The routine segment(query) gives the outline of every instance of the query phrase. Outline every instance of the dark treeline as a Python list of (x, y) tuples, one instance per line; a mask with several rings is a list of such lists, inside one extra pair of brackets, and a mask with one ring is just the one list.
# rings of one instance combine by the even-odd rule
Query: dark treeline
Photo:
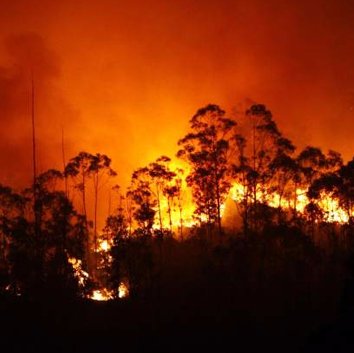
[[(333, 320), (338, 313), (350, 312), (353, 304), (354, 248), (353, 240), (354, 160), (344, 163), (339, 153), (330, 151), (326, 154), (316, 147), (308, 146), (298, 153), (293, 143), (282, 134), (268, 109), (262, 104), (250, 106), (244, 114), (230, 118), (218, 105), (209, 105), (198, 110), (190, 121), (190, 131), (179, 142), (178, 156), (187, 164), (185, 170), (174, 168), (170, 158), (163, 156), (146, 166), (134, 171), (129, 188), (125, 193), (117, 186), (113, 188), (119, 200), (108, 216), (103, 231), (98, 229), (98, 201), (101, 187), (112, 181), (116, 173), (111, 167), (111, 159), (105, 155), (82, 152), (68, 162), (63, 171), (49, 170), (39, 175), (31, 187), (19, 193), (6, 186), (0, 186), (0, 272), (0, 287), (3, 298), (46, 302), (74, 298), (87, 298), (95, 287), (105, 287), (117, 301), (108, 304), (133, 328), (135, 315), (139, 327), (148, 327), (156, 335), (172, 335), (166, 331), (199, 326), (208, 333), (215, 324), (227, 334), (234, 327), (245, 333), (243, 344), (257, 344), (246, 340), (251, 334), (243, 324), (258, 326), (252, 334), (266, 340), (277, 338), (279, 345), (292, 334), (297, 343), (285, 349), (296, 351), (306, 335), (323, 323)], [(131, 292), (126, 303), (131, 309), (122, 309), (117, 288), (124, 282)], [(185, 188), (191, 191), (194, 209), (193, 222), (186, 219), (188, 204)], [(111, 246), (109, 251), (101, 251), (99, 243), (104, 237)], [(227, 217), (222, 217), (226, 203), (232, 204)], [(112, 323), (107, 326), (112, 332), (121, 325)], [(89, 219), (88, 207), (93, 208), (93, 220)], [(100, 319), (91, 326), (98, 330)], [(259, 329), (265, 321), (269, 327)], [(137, 318), (138, 312), (146, 319)], [(73, 332), (81, 329), (72, 327)]]

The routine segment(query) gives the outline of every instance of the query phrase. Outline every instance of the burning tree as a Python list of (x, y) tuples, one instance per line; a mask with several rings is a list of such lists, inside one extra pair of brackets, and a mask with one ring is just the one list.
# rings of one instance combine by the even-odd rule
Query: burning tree
[[(151, 163), (146, 167), (137, 169), (132, 176), (132, 184), (129, 195), (132, 197), (138, 207), (135, 211), (135, 218), (140, 225), (144, 225), (140, 222), (144, 219), (148, 220), (157, 213), (158, 218), (159, 232), (161, 236), (165, 233), (163, 208), (162, 202), (165, 196), (167, 203), (167, 212), (169, 219), (170, 230), (172, 234), (172, 220), (171, 216), (172, 210), (172, 198), (177, 196), (177, 189), (172, 189), (172, 182), (176, 176), (176, 173), (171, 170), (169, 166), (171, 159), (165, 156), (161, 156), (155, 161)], [(154, 218), (151, 218), (152, 223), (151, 228), (154, 224)], [(155, 211), (151, 212), (148, 210)]]
[(331, 201), (336, 203), (337, 208), (340, 207), (345, 211), (348, 222), (352, 224), (353, 218), (354, 192), (354, 159), (332, 172), (325, 173), (313, 181), (309, 188), (308, 194), (312, 202), (319, 202), (325, 195), (330, 198)]
[(232, 120), (225, 117), (225, 111), (216, 105), (207, 105), (206, 107), (199, 109), (190, 121), (191, 132), (181, 139), (178, 143), (182, 148), (178, 151), (177, 156), (188, 161), (192, 169), (186, 179), (188, 184), (192, 189), (193, 198), (196, 204), (195, 214), (202, 224), (205, 220), (209, 229), (213, 224), (217, 224), (219, 234), (222, 235), (221, 218), (221, 207), (230, 189), (230, 167), (228, 157), (229, 147), (231, 134), (236, 123)]
[(161, 235), (163, 232), (163, 219), (162, 214), (161, 199), (163, 195), (167, 196), (168, 210), (170, 226), (171, 233), (172, 231), (171, 206), (170, 202), (171, 192), (169, 195), (168, 190), (169, 184), (177, 174), (171, 171), (168, 164), (171, 160), (170, 158), (165, 156), (161, 156), (154, 162), (149, 164), (146, 170), (153, 186), (154, 193), (156, 200), (157, 204), (160, 229)]
[(128, 198), (133, 200), (135, 206), (133, 216), (138, 226), (138, 230), (142, 235), (147, 236), (151, 236), (154, 223), (155, 214), (156, 200), (153, 196), (153, 193), (151, 189), (151, 184), (147, 178), (148, 172), (147, 168), (141, 168), (133, 172), (131, 185), (127, 195)]
[(245, 230), (252, 224), (255, 231), (262, 220), (262, 216), (265, 207), (274, 194), (278, 194), (278, 205), (280, 205), (285, 194), (286, 187), (289, 182), (289, 173), (293, 173), (295, 166), (291, 156), (296, 149), (291, 142), (281, 134), (274, 120), (271, 112), (263, 104), (254, 104), (246, 111), (241, 128), (245, 131), (245, 136), (238, 134), (233, 137), (233, 149), (237, 158), (233, 167), (235, 181), (241, 184), (243, 190), (241, 193), (242, 216)]
[(111, 160), (108, 156), (97, 153), (97, 154), (93, 156), (90, 167), (90, 171), (93, 177), (94, 191), (94, 249), (97, 250), (97, 222), (98, 200), (99, 188), (101, 184), (107, 181), (103, 180), (105, 176), (107, 178), (116, 176), (117, 174), (111, 167)]
[(73, 157), (66, 166), (64, 172), (66, 177), (71, 177), (74, 181), (74, 187), (80, 191), (82, 199), (82, 204), (83, 214), (86, 220), (86, 228), (87, 226), (87, 205), (86, 198), (87, 180), (91, 177), (93, 172), (92, 168), (92, 164), (94, 161), (94, 155), (86, 152), (80, 152), (77, 156)]
[(173, 233), (172, 214), (172, 209), (175, 202), (176, 201), (179, 214), (179, 234), (181, 239), (183, 239), (183, 216), (182, 193), (182, 180), (181, 176), (182, 176), (184, 172), (182, 169), (178, 168), (176, 172), (172, 183), (170, 183), (164, 187), (163, 192), (166, 198), (167, 198), (168, 212), (170, 227), (170, 232)]
[[(110, 167), (111, 159), (105, 155), (99, 154), (94, 155), (86, 152), (80, 152), (77, 156), (73, 157), (65, 167), (65, 176), (71, 177), (74, 182), (74, 187), (81, 192), (83, 212), (86, 230), (88, 232), (89, 225), (87, 207), (87, 183), (89, 179), (93, 179), (94, 193), (94, 223), (93, 246), (96, 251), (97, 247), (97, 224), (98, 196), (100, 184), (105, 176), (110, 177), (116, 175), (115, 171)], [(91, 261), (91, 248), (90, 239), (87, 240), (87, 260), (90, 265)]]

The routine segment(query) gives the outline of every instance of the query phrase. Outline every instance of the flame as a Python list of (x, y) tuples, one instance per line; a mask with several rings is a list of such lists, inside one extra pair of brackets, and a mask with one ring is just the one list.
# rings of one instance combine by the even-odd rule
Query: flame
[(97, 250), (95, 251), (100, 252), (108, 252), (111, 248), (111, 242), (107, 239), (98, 239), (98, 243)]
[[(317, 203), (320, 208), (323, 212), (324, 216), (324, 221), (331, 223), (338, 223), (343, 224), (348, 222), (349, 220), (348, 214), (346, 213), (344, 209), (339, 206), (338, 201), (332, 198), (331, 195), (325, 193), (321, 193), (319, 201)], [(303, 189), (296, 189), (296, 210), (302, 214), (310, 201), (306, 195), (307, 191)], [(265, 194), (258, 190), (256, 194), (258, 200), (264, 200), (269, 206), (274, 207), (278, 207), (280, 198), (279, 194), (275, 193), (269, 194)], [(235, 183), (230, 190), (229, 196), (233, 201), (237, 202), (241, 202), (245, 196), (244, 188), (241, 184)], [(281, 199), (280, 204), (281, 208), (286, 209), (291, 208), (289, 200), (285, 199)]]
[(321, 196), (320, 200), (319, 205), (324, 213), (324, 217), (326, 221), (332, 223), (334, 222), (342, 224), (346, 223), (350, 220), (346, 212), (338, 205), (338, 201), (331, 198), (331, 196), (324, 193), (322, 193)]
[[(182, 226), (185, 227), (190, 228), (196, 225), (198, 223), (194, 218), (194, 214), (195, 208), (194, 204), (190, 201), (183, 204), (182, 219)], [(169, 218), (168, 209), (168, 201), (164, 198), (162, 198), (160, 204), (162, 216), (162, 224), (163, 228), (169, 228), (170, 226), (169, 222), (170, 222)], [(181, 222), (179, 210), (174, 204), (171, 208), (171, 217), (172, 229), (175, 230), (181, 226)], [(160, 229), (160, 223), (158, 213), (156, 213), (154, 222), (153, 227), (155, 229)]]
[[(257, 191), (257, 198), (272, 207), (280, 207), (284, 209), (291, 209), (296, 203), (296, 210), (301, 213), (304, 213), (306, 207), (310, 201), (306, 194), (306, 190), (302, 189), (297, 189), (295, 193), (295, 201), (284, 198), (280, 198), (279, 194), (275, 193), (265, 193), (260, 190)], [(345, 211), (331, 195), (322, 193), (320, 198), (317, 202), (317, 204), (323, 212), (325, 222), (344, 224), (349, 221), (348, 215)], [(127, 281), (121, 281), (116, 291), (107, 289), (105, 287), (93, 290), (92, 293), (86, 296), (89, 299), (97, 301), (108, 301), (113, 299), (118, 295), (119, 300), (129, 296), (129, 285)], [(86, 282), (90, 275), (82, 269), (82, 261), (72, 257), (67, 260), (72, 266), (76, 277), (80, 286), (84, 287)], [(189, 202), (188, 204), (183, 206), (183, 227), (190, 228), (198, 223), (193, 217), (193, 213), (195, 208), (193, 203)], [(103, 254), (111, 259), (109, 252), (112, 246), (112, 239), (107, 238), (107, 234), (101, 234), (98, 239), (97, 252)], [(245, 196), (245, 189), (241, 184), (235, 183), (230, 190), (228, 197), (237, 203), (242, 202)], [(169, 226), (168, 202), (162, 200), (161, 205), (161, 209), (163, 216), (164, 227)], [(171, 216), (173, 227), (176, 228), (180, 226), (180, 216), (179, 211), (175, 207), (171, 209)], [(226, 201), (221, 207), (221, 215), (224, 216), (226, 207)], [(160, 226), (158, 218), (155, 222), (154, 227), (157, 228)]]
[(104, 288), (100, 289), (98, 289), (93, 291), (91, 295), (88, 296), (89, 299), (97, 301), (108, 301), (113, 299), (114, 298), (113, 293), (113, 291), (109, 291), (108, 289)]
[[(73, 257), (69, 257), (68, 261), (72, 266), (74, 270), (74, 274), (77, 279), (80, 286), (84, 287), (86, 282), (89, 277), (88, 273), (82, 269), (82, 261)], [(103, 287), (98, 289), (93, 290), (91, 294), (87, 295), (86, 298), (97, 301), (108, 301), (114, 299), (114, 291)], [(110, 249), (112, 245), (110, 240), (99, 238), (98, 243), (98, 247), (97, 252), (107, 253)], [(118, 287), (118, 298), (125, 298), (129, 296), (129, 288), (127, 284), (123, 282), (121, 282)], [(110, 259), (112, 257), (108, 255)]]
[(72, 266), (74, 270), (74, 275), (77, 279), (80, 286), (83, 287), (84, 287), (85, 283), (89, 277), (89, 274), (85, 271), (82, 268), (82, 261), (73, 257), (69, 258), (68, 257), (68, 261)]
[(129, 296), (129, 289), (127, 285), (123, 282), (122, 281), (119, 285), (118, 290), (118, 297), (121, 299), (125, 298)]

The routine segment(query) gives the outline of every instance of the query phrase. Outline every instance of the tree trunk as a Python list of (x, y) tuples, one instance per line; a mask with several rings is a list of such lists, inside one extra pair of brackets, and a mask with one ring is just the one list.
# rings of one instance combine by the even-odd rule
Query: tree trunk
[(87, 242), (86, 247), (87, 247), (86, 251), (87, 251), (86, 257), (87, 261), (87, 264), (90, 265), (90, 237), (88, 229), (87, 215), (86, 206), (86, 194), (85, 190), (86, 186), (85, 184), (86, 180), (85, 179), (85, 175), (83, 171), (82, 176), (82, 198), (83, 206), (84, 220), (84, 224), (87, 235)]
[(161, 235), (162, 235), (163, 229), (162, 217), (161, 210), (160, 198), (159, 187), (157, 183), (156, 186), (157, 198), (158, 206), (158, 210), (160, 226)]
[(97, 171), (94, 177), (94, 199), (95, 197), (94, 204), (94, 250), (97, 251), (97, 215), (98, 197), (98, 173)]
[(172, 227), (172, 223), (171, 208), (171, 197), (168, 196), (167, 198), (168, 206), (169, 221), (170, 229), (171, 235), (173, 231)]
[(179, 217), (180, 219), (180, 237), (182, 241), (183, 239), (183, 226), (182, 209), (182, 205), (180, 195), (178, 198)]

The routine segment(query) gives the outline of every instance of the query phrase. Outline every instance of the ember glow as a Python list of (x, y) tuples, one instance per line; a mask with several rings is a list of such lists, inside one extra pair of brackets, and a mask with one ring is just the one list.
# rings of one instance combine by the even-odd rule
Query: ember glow
[[(320, 200), (318, 204), (320, 208), (324, 214), (324, 222), (344, 224), (348, 222), (348, 216), (346, 212), (339, 206), (337, 201), (335, 200), (329, 195), (322, 193)], [(297, 212), (304, 213), (305, 208), (309, 203), (310, 201), (306, 195), (307, 190), (296, 189), (296, 208)], [(244, 199), (245, 195), (243, 186), (237, 183), (232, 186), (230, 191), (229, 196), (233, 201), (237, 203), (241, 203)], [(279, 195), (273, 193), (270, 195), (266, 195), (265, 202), (270, 206), (275, 208), (279, 207)], [(294, 201), (290, 200), (282, 199), (280, 207), (285, 210), (292, 208)], [(261, 192), (257, 192), (257, 197), (264, 200), (264, 196)]]
[(99, 239), (98, 242), (98, 249), (95, 251), (102, 252), (108, 252), (110, 250), (111, 246), (111, 244), (109, 240), (105, 239)]
[(85, 271), (82, 268), (82, 261), (78, 259), (74, 258), (69, 258), (68, 261), (72, 266), (74, 271), (74, 274), (78, 282), (81, 287), (84, 287), (86, 282), (89, 277), (89, 274)]
[(121, 282), (118, 288), (118, 297), (122, 299), (123, 298), (127, 298), (129, 295), (129, 289), (127, 285), (123, 282)]
[[(90, 296), (88, 298), (95, 301), (108, 301), (114, 299), (114, 291), (106, 289), (107, 288), (101, 288), (103, 289), (98, 289), (94, 290)], [(127, 286), (124, 282), (121, 282), (118, 288), (118, 298), (121, 299), (127, 298), (129, 295), (129, 290)]]
[(103, 288), (103, 289), (94, 290), (93, 293), (88, 297), (92, 300), (99, 301), (108, 301), (113, 299), (113, 292), (106, 290), (108, 289)]
[(333, 223), (333, 222), (341, 224), (347, 223), (349, 220), (348, 214), (339, 206), (337, 201), (332, 199), (330, 195), (322, 194), (321, 199), (319, 203), (320, 208), (323, 210), (325, 219), (328, 222)]

